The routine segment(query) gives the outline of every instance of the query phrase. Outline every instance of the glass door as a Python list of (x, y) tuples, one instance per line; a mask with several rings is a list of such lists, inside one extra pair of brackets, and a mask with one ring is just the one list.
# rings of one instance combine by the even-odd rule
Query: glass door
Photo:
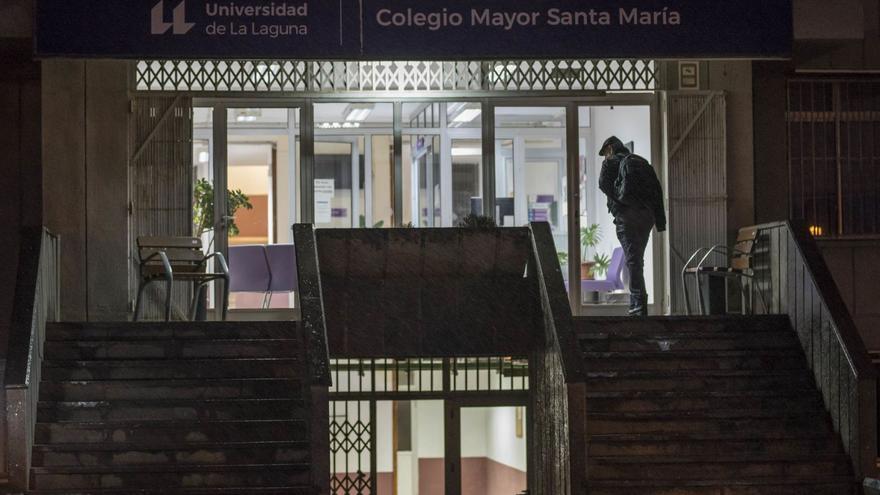
[(483, 172), (481, 126), (482, 108), (480, 102), (456, 101), (442, 102), (407, 102), (402, 104), (402, 178), (400, 190), (404, 200), (402, 215), (402, 224), (417, 227), (451, 227), (459, 225), (466, 216), (472, 214), (479, 215), (483, 213), (482, 191), (483, 187)]
[(314, 223), (317, 228), (328, 228), (391, 227), (393, 215), (393, 204), (392, 185), (394, 156), (393, 143), (393, 105), (389, 103), (361, 102), (333, 102), (314, 104), (315, 163), (314, 188)]
[[(194, 106), (193, 151), (193, 230), (202, 240), (205, 251), (223, 253), (230, 271), (229, 309), (239, 310), (272, 308), (282, 310), (295, 307), (296, 272), (294, 263), (291, 225), (298, 220), (297, 206), (300, 159), (300, 130), (299, 107), (286, 104), (272, 105), (217, 101)], [(224, 284), (217, 282), (208, 287), (203, 296), (207, 308), (218, 315), (219, 304), (224, 298)], [(220, 270), (213, 259), (209, 270)]]
[(300, 123), (299, 108), (253, 106), (226, 108), (226, 139), (225, 188), (219, 192), (225, 192), (226, 213), (218, 219), (218, 226), (225, 235), (227, 257), (230, 273), (230, 309), (287, 309), (295, 307), (296, 272), (291, 225), (296, 222), (296, 207), (298, 195), (296, 190), (299, 161), (299, 133)]
[[(568, 248), (568, 182), (566, 172), (567, 141), (566, 136), (566, 106), (498, 106), (494, 108), (495, 128), (495, 164), (496, 218), (501, 226), (521, 226), (531, 222), (549, 221), (561, 264), (565, 264), (570, 254)], [(568, 284), (568, 272), (563, 270), (564, 276)]]
[[(616, 136), (623, 141), (629, 150), (647, 159), (654, 167), (662, 181), (662, 171), (656, 155), (652, 105), (648, 102), (610, 105), (604, 104), (578, 107), (578, 124), (579, 200), (578, 204), (581, 246), (579, 255), (581, 296), (581, 311), (590, 314), (624, 314), (629, 304), (630, 275), (617, 234), (613, 216), (609, 212), (607, 196), (599, 189), (599, 178), (604, 158), (599, 155), (599, 147), (609, 136)], [(661, 303), (663, 299), (662, 246), (654, 230), (644, 255), (644, 278), (652, 314), (662, 314)]]

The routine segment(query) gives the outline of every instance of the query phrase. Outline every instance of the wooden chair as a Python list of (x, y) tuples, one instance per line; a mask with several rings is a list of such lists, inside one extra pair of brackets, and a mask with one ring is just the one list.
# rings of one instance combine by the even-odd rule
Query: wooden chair
[[(691, 256), (685, 264), (681, 272), (681, 281), (684, 293), (686, 314), (691, 315), (690, 300), (686, 275), (693, 275), (696, 281), (696, 285), (701, 314), (705, 303), (702, 288), (701, 276), (714, 276), (730, 278), (735, 278), (739, 283), (744, 302), (743, 312), (745, 312), (746, 289), (743, 280), (754, 278), (752, 262), (758, 235), (758, 228), (753, 226), (743, 228), (738, 231), (736, 242), (732, 248), (722, 245), (698, 248)], [(719, 254), (728, 258), (728, 266), (709, 266), (705, 264), (712, 254)], [(690, 266), (699, 257), (699, 262), (694, 266)]]
[[(172, 284), (175, 280), (193, 283), (194, 293), (190, 308), (189, 318), (194, 319), (201, 287), (215, 280), (223, 280), (224, 288), (222, 319), (225, 320), (227, 315), (229, 294), (229, 268), (222, 253), (216, 252), (205, 255), (202, 250), (202, 239), (190, 237), (141, 236), (137, 240), (139, 259), (139, 268), (140, 280), (133, 321), (138, 321), (141, 305), (142, 295), (146, 287), (152, 283), (164, 280), (166, 284), (165, 313), (165, 320), (170, 321)], [(208, 261), (215, 258), (221, 272), (208, 272)]]

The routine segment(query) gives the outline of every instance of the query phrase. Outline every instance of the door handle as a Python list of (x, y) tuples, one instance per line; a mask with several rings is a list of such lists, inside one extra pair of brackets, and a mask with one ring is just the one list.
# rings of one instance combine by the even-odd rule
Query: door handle
[(231, 223), (234, 219), (236, 217), (229, 215), (224, 215), (220, 218), (222, 219), (222, 224), (221, 224), (223, 228), (227, 228)]

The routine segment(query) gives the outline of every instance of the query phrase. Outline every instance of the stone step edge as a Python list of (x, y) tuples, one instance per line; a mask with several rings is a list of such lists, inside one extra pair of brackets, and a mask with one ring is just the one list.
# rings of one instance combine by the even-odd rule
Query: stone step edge
[(679, 370), (623, 370), (589, 371), (585, 372), (587, 379), (620, 378), (649, 378), (666, 379), (689, 378), (778, 378), (782, 377), (813, 378), (808, 368), (779, 369), (767, 370), (762, 368), (756, 369), (741, 369), (731, 370), (723, 369), (693, 370), (689, 369)]
[(622, 443), (645, 442), (733, 442), (742, 441), (746, 442), (753, 441), (782, 441), (793, 440), (797, 441), (812, 440), (823, 440), (836, 443), (838, 440), (827, 432), (811, 431), (793, 433), (782, 431), (783, 436), (769, 437), (763, 434), (759, 435), (754, 433), (743, 434), (742, 432), (735, 432), (727, 434), (694, 432), (682, 433), (663, 433), (659, 432), (647, 433), (611, 433), (589, 434), (589, 443)]
[(305, 399), (296, 397), (262, 397), (258, 398), (223, 398), (201, 399), (133, 399), (109, 400), (81, 401), (38, 401), (38, 408), (61, 408), (68, 410), (107, 408), (149, 406), (168, 407), (202, 405), (210, 406), (215, 405), (252, 404), (281, 403), (285, 402), (306, 404)]
[(587, 461), (591, 464), (595, 463), (610, 464), (735, 464), (768, 463), (806, 462), (819, 461), (844, 461), (849, 462), (849, 456), (844, 453), (822, 453), (807, 455), (797, 455), (789, 456), (752, 454), (737, 456), (714, 456), (710, 458), (703, 456), (592, 456)]
[(710, 479), (702, 480), (615, 480), (604, 479), (600, 480), (588, 480), (588, 486), (603, 487), (633, 487), (658, 488), (736, 486), (790, 486), (807, 485), (814, 486), (817, 482), (823, 485), (849, 485), (856, 486), (859, 482), (847, 476), (819, 476), (814, 477), (755, 478)]
[(253, 363), (298, 362), (303, 362), (302, 356), (297, 355), (289, 356), (232, 357), (198, 357), (150, 358), (106, 358), (89, 360), (77, 359), (64, 360), (60, 359), (48, 359), (43, 361), (43, 368), (62, 369), (78, 369), (82, 367), (118, 367), (124, 364), (130, 366), (153, 366), (161, 364), (165, 366), (176, 364), (189, 367), (194, 364), (241, 363)]
[(307, 423), (309, 418), (301, 418), (275, 419), (208, 419), (184, 420), (180, 419), (158, 420), (144, 420), (138, 419), (134, 420), (112, 421), (67, 421), (61, 422), (53, 421), (47, 422), (38, 420), (35, 424), (37, 428), (41, 427), (62, 426), (66, 428), (118, 428), (123, 425), (130, 429), (146, 429), (150, 428), (179, 429), (194, 427), (207, 424), (242, 424), (293, 423)]
[(74, 379), (49, 381), (43, 380), (40, 384), (73, 385), (91, 385), (96, 386), (131, 382), (138, 385), (169, 385), (178, 386), (189, 383), (193, 386), (199, 388), (204, 388), (214, 383), (223, 385), (226, 382), (235, 383), (274, 382), (303, 382), (305, 378), (275, 377), (247, 377), (191, 378), (188, 377), (184, 378), (174, 378), (158, 379), (154, 378), (132, 379), (94, 379), (78, 380)]
[(813, 421), (824, 424), (825, 418), (803, 418), (795, 414), (782, 411), (772, 411), (762, 412), (751, 410), (732, 410), (721, 413), (714, 413), (709, 410), (690, 411), (680, 411), (667, 412), (661, 411), (632, 412), (622, 411), (587, 411), (587, 421), (644, 422), (652, 421), (671, 422), (691, 421), (698, 422), (712, 421), (717, 422), (739, 422), (744, 420), (765, 421), (789, 421), (801, 423)]
[(51, 489), (29, 490), (28, 495), (93, 495), (97, 494), (104, 495), (160, 495), (221, 494), (247, 495), (254, 494), (285, 495), (312, 495), (316, 493), (315, 488), (309, 485), (291, 485), (287, 486), (263, 487), (217, 487), (207, 488), (203, 487), (183, 488), (150, 489), (142, 488), (116, 489)]
[(163, 465), (152, 464), (136, 465), (85, 466), (31, 467), (31, 473), (36, 475), (45, 474), (108, 474), (135, 473), (139, 474), (148, 473), (163, 473), (231, 471), (242, 472), (252, 471), (281, 470), (297, 471), (302, 470), (308, 470), (312, 467), (310, 463), (265, 463), (261, 464), (219, 464)]
[(587, 391), (586, 400), (593, 399), (639, 399), (674, 398), (678, 399), (685, 398), (738, 398), (743, 397), (758, 398), (780, 398), (805, 396), (810, 399), (821, 399), (819, 392), (813, 387), (806, 388), (790, 388), (783, 390), (751, 389), (728, 391), (706, 390), (633, 390), (611, 391)]
[(34, 451), (43, 452), (76, 452), (80, 453), (93, 452), (118, 452), (141, 451), (145, 452), (168, 451), (183, 452), (215, 449), (220, 450), (226, 449), (231, 450), (266, 449), (285, 448), (285, 447), (306, 448), (310, 447), (311, 442), (307, 440), (266, 440), (264, 441), (250, 441), (232, 442), (220, 441), (182, 444), (178, 443), (170, 443), (166, 445), (148, 444), (138, 448), (139, 442), (119, 442), (90, 444), (86, 443), (75, 443), (53, 444), (38, 443), (33, 446)]

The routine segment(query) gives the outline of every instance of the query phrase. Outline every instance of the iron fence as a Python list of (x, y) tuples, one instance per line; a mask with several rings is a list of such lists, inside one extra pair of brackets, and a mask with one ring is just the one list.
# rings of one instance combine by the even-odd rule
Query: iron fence
[(793, 226), (787, 222), (758, 225), (758, 236), (753, 263), (754, 275), (752, 285), (761, 303), (756, 303), (753, 308), (756, 313), (787, 315), (798, 337), (836, 431), (840, 436), (844, 449), (850, 457), (859, 480), (876, 473), (877, 443), (877, 373), (817, 246), (805, 226)]
[(27, 491), (29, 484), (29, 475), (43, 359), (43, 352), (47, 322), (58, 321), (60, 314), (60, 246), (58, 237), (44, 228), (23, 230), (18, 277), (15, 292), (14, 309), (6, 367), (6, 413), (7, 471), (9, 478), (9, 487), (17, 491)]

